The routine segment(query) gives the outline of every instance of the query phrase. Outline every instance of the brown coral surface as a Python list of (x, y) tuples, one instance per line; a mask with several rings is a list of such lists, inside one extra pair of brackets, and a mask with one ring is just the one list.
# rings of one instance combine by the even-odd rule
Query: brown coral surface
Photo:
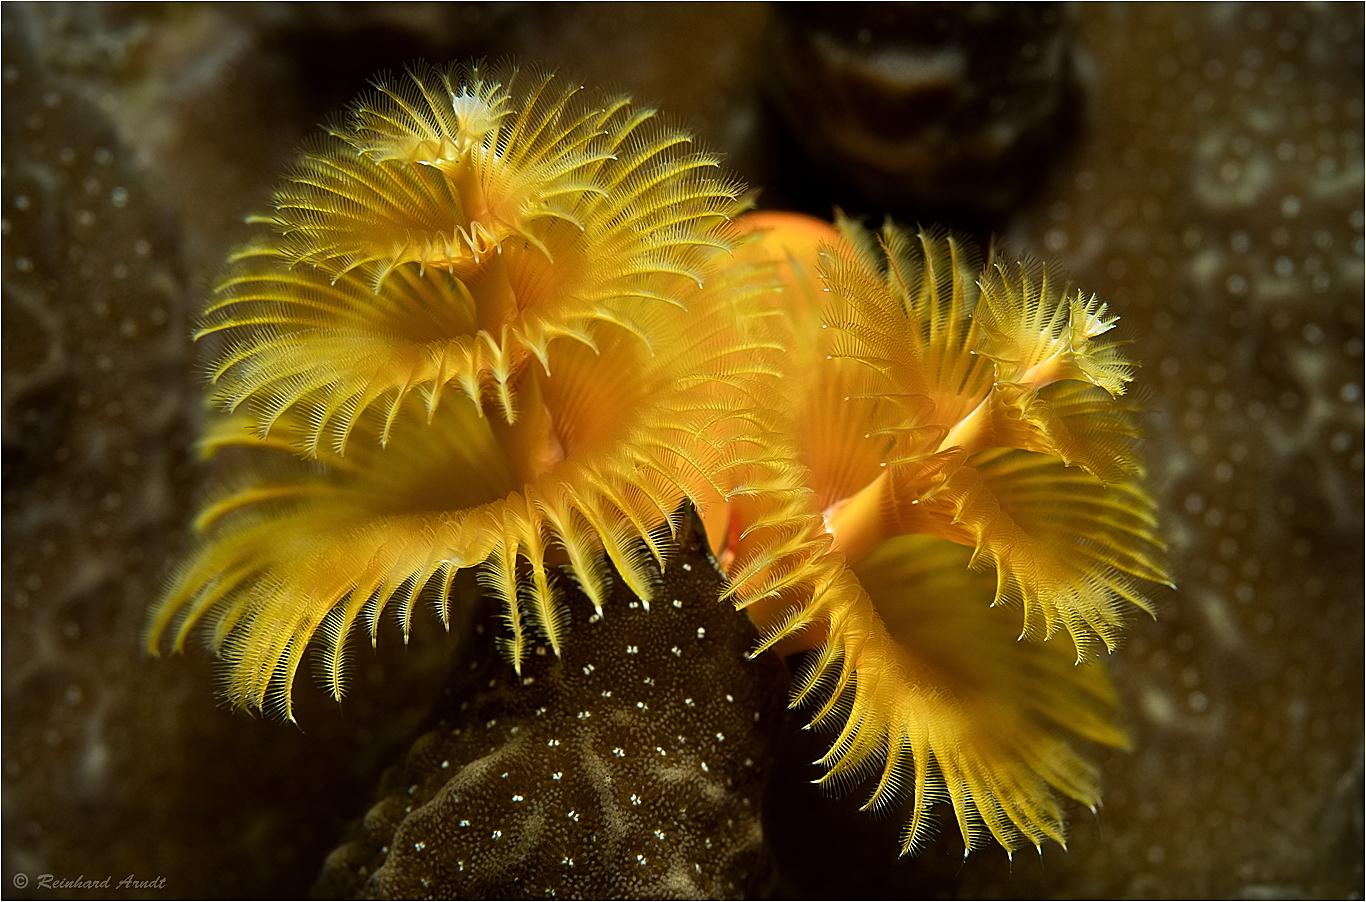
[[(655, 604), (641, 603), (618, 577), (600, 616), (583, 593), (570, 591), (562, 657), (540, 643), (516, 677), (492, 643), (487, 641), (444, 690), (425, 731), (400, 765), (385, 773), (381, 799), (367, 812), (356, 837), (329, 856), (318, 891), (325, 896), (380, 898), (737, 898), (762, 894), (770, 882), (771, 866), (760, 815), (766, 772), (783, 719), (787, 675), (773, 655), (747, 658), (759, 634), (718, 597), (723, 582), (697, 534), (685, 525), (677, 552), (660, 578)], [(502, 628), (491, 608), (475, 627), (485, 638)]]
[[(3, 699), (3, 879), (9, 893), (46, 897), (302, 895), (314, 882), (322, 859), (370, 802), (382, 768), (400, 758), (457, 648), (427, 616), (407, 651), (381, 640), (378, 655), (358, 649), (358, 684), (341, 707), (301, 685), (297, 728), (216, 708), (206, 654), (149, 663), (137, 651), (146, 610), (179, 554), (200, 475), (192, 462), (200, 391), (187, 333), (227, 249), (244, 237), (243, 215), (267, 208), (269, 188), (298, 143), (377, 72), (414, 61), (509, 56), (565, 68), (587, 82), (623, 89), (688, 121), (772, 204), (914, 221), (943, 215), (943, 200), (831, 178), (827, 160), (802, 163), (768, 94), (782, 91), (767, 5), (279, 4), (168, 6), (6, 3), (3, 8)], [(1053, 259), (1123, 316), (1150, 419), (1147, 458), (1167, 526), (1178, 590), (1157, 599), (1158, 619), (1136, 618), (1110, 664), (1136, 748), (1101, 755), (1106, 804), (1096, 817), (1073, 810), (1069, 847), (1010, 861), (994, 850), (962, 860), (958, 838), (946, 834), (913, 859), (895, 860), (897, 819), (851, 818), (857, 796), (835, 804), (805, 784), (829, 737), (787, 736), (766, 822), (787, 896), (1361, 896), (1363, 683), (1362, 8), (1358, 5), (1104, 5), (1083, 5), (1037, 43), (1031, 30), (1000, 53), (1071, 52), (1049, 76), (1075, 79), (1074, 121), (1035, 162), (1038, 180), (1009, 211), (945, 224), (998, 233), (1010, 246)], [(873, 5), (830, 40), (875, 43), (882, 87), (865, 115), (896, 117), (897, 77), (924, 72), (925, 47), (901, 41)], [(39, 889), (41, 876), (111, 882), (109, 889)], [(976, 29), (941, 27), (944, 60)], [(165, 881), (165, 889), (116, 890), (129, 877)], [(998, 112), (1007, 126), (1026, 109), (1007, 102)], [(971, 83), (946, 93), (973, 98)]]

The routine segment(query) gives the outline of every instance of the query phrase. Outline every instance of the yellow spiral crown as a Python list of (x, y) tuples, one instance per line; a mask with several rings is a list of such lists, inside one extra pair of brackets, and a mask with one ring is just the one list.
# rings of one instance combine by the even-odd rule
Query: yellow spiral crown
[(643, 555), (665, 562), (682, 503), (706, 505), (739, 489), (740, 463), (764, 455), (752, 432), (779, 361), (758, 301), (762, 285), (744, 268), (717, 269), (733, 240), (729, 219), (739, 210), (735, 186), (710, 177), (714, 159), (688, 150), (690, 139), (620, 99), (589, 102), (548, 76), (490, 75), (477, 68), (412, 73), (400, 84), (384, 82), (329, 139), (304, 153), (277, 194), (269, 233), (235, 254), (199, 335), (223, 341), (211, 370), (218, 416), (205, 442), (205, 454), (222, 460), (223, 485), (197, 521), (203, 539), (153, 614), (147, 645), (155, 652), (168, 632), (179, 650), (196, 624), (207, 623), (211, 647), (228, 661), (228, 696), (238, 704), (290, 712), (293, 677), (315, 636), (322, 681), (338, 699), (345, 689), (347, 640), (359, 620), (374, 639), (383, 610), (392, 603), (406, 638), (415, 601), (426, 592), (449, 624), (454, 574), (470, 567), (505, 607), (508, 658), (520, 667), (534, 629), (558, 650), (564, 622), (557, 588), (561, 563), (597, 605), (607, 594), (603, 552), (642, 598), (652, 591)]
[(356, 105), (346, 124), (302, 154), (275, 195), (275, 216), (259, 218), (274, 233), (238, 252), (198, 335), (224, 335), (228, 349), (212, 368), (216, 401), (229, 411), (247, 403), (263, 433), (287, 410), (298, 409), (309, 422), (310, 451), (326, 437), (340, 451), (365, 411), (378, 406), (385, 418), (382, 441), (409, 392), (420, 391), (430, 417), (448, 385), (480, 404), (490, 396), (509, 423), (517, 418), (514, 377), (529, 354), (548, 367), (551, 343), (561, 337), (594, 346), (600, 325), (620, 327), (650, 343), (649, 312), (660, 304), (680, 304), (717, 252), (729, 248), (723, 225), (738, 211), (737, 186), (709, 176), (717, 160), (689, 150), (689, 135), (660, 125), (651, 110), (633, 109), (625, 98), (587, 100), (581, 88), (561, 86), (550, 75), (490, 74), (472, 67), (409, 74), (402, 82), (380, 82), (374, 94)]
[(1113, 692), (1091, 649), (1098, 642), (1113, 648), (1126, 603), (1145, 608), (1142, 581), (1165, 583), (1153, 501), (1142, 489), (1134, 408), (1122, 397), (1132, 369), (1108, 334), (1115, 321), (1098, 300), (1072, 293), (1040, 265), (986, 266), (968, 243), (938, 232), (912, 233), (889, 226), (875, 237), (848, 220), (831, 226), (788, 214), (752, 214), (741, 221), (751, 236), (736, 255), (774, 268), (782, 288), (768, 296), (786, 326), (787, 373), (780, 399), (793, 484), (785, 495), (735, 504), (721, 530), (742, 538), (733, 549), (730, 592), (766, 630), (762, 647), (813, 651), (794, 688), (794, 703), (817, 702), (812, 724), (837, 729), (822, 781), (839, 784), (877, 775), (867, 808), (910, 804), (902, 852), (917, 849), (929, 835), (933, 804), (950, 801), (968, 850), (989, 836), (1008, 849), (1066, 837), (1056, 791), (1093, 806), (1100, 800), (1097, 773), (1068, 742), (1071, 736), (1122, 747), (1128, 740), (1113, 719)]

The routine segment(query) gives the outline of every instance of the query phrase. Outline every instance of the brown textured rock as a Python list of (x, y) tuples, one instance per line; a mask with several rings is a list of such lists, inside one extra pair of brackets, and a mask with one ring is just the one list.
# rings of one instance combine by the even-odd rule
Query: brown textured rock
[(320, 894), (389, 898), (730, 898), (759, 894), (768, 883), (769, 861), (760, 820), (761, 800), (784, 710), (787, 678), (783, 664), (771, 654), (749, 660), (758, 633), (719, 596), (722, 579), (690, 526), (652, 601), (637, 600), (619, 578), (601, 617), (577, 590), (568, 594), (570, 624), (560, 659), (539, 645), (519, 676), (497, 653), (491, 635), (501, 629), (491, 608), (479, 623), (478, 656), (448, 688), (427, 732), (416, 741), (405, 762), (385, 775), (383, 796), (364, 818), (360, 838), (333, 852), (324, 871)]
[(1099, 8), (1084, 28), (1104, 106), (1094, 110), (1087, 144), (1047, 202), (1015, 229), (1016, 238), (1050, 254), (1125, 313), (1151, 390), (1154, 486), (1164, 499), (1178, 593), (1163, 603), (1156, 623), (1136, 623), (1130, 644), (1115, 659), (1115, 678), (1130, 697), (1136, 756), (1110, 756), (1104, 828), (1079, 837), (1069, 861), (1078, 893), (1099, 895), (1306, 896), (1361, 894), (1361, 745), (1363, 734), (1363, 418), (1362, 7), (1247, 6)]
[[(711, 5), (704, 24), (690, 6), (464, 5), (273, 4), (182, 6), (5, 3), (5, 139), (5, 267), (4, 873), (161, 872), (185, 896), (303, 893), (343, 822), (361, 808), (423, 690), (394, 684), (413, 675), (431, 638), (415, 637), (410, 651), (382, 648), (343, 710), (301, 689), (300, 731), (217, 710), (205, 656), (145, 663), (136, 650), (144, 610), (183, 535), (193, 479), (173, 461), (187, 459), (198, 388), (188, 368), (187, 318), (247, 213), (259, 210), (293, 146), (380, 68), (468, 55), (559, 61), (694, 118), (771, 199), (800, 193), (821, 213), (834, 196), (824, 184), (785, 185), (750, 152), (768, 133), (753, 108), (766, 8)], [(1007, 227), (1011, 242), (1053, 258), (1112, 303), (1139, 344), (1156, 436), (1148, 455), (1168, 512), (1180, 591), (1163, 600), (1158, 621), (1135, 621), (1129, 643), (1110, 662), (1135, 730), (1135, 753), (1105, 755), (1106, 806), (1097, 819), (1078, 811), (1068, 852), (1046, 848), (1042, 866), (985, 853), (967, 861), (949, 839), (914, 860), (894, 861), (897, 820), (835, 815), (802, 783), (822, 745), (789, 743), (789, 778), (771, 793), (804, 817), (769, 822), (812, 839), (785, 852), (793, 894), (1111, 895), (1360, 895), (1362, 690), (1361, 161), (1362, 18), (1360, 5), (1144, 6), (1080, 5), (1074, 34), (1087, 105), (1071, 153)], [(183, 285), (159, 332), (140, 307), (137, 338), (122, 336), (119, 320), (88, 320), (89, 301), (158, 271)], [(112, 432), (104, 425), (114, 390), (131, 398), (181, 398), (181, 413)], [(59, 155), (67, 146), (85, 168), (101, 146), (128, 176), (90, 196)], [(77, 251), (94, 260), (90, 276), (25, 277), (17, 257), (62, 261), (82, 234)], [(81, 212), (124, 217), (115, 231), (41, 231)], [(50, 149), (22, 166), (25, 119), (36, 113)], [(20, 219), (12, 202), (22, 194), (42, 219)], [(61, 461), (56, 452), (79, 445), (105, 450)], [(149, 259), (125, 256), (140, 237), (152, 247)], [(120, 184), (130, 193), (121, 211), (107, 193)], [(370, 683), (389, 684), (387, 697), (362, 692)], [(13, 476), (11, 460), (44, 469)], [(38, 305), (14, 292), (40, 290)]]

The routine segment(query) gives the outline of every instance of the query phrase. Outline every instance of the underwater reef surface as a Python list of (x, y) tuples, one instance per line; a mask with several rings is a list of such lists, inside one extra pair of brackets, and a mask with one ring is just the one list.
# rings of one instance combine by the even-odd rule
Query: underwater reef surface
[[(360, 898), (735, 898), (765, 895), (773, 873), (760, 816), (767, 769), (784, 717), (788, 678), (778, 657), (748, 657), (760, 634), (717, 597), (724, 581), (696, 531), (684, 525), (677, 554), (662, 575), (655, 604), (640, 603), (618, 576), (600, 617), (583, 593), (570, 589), (563, 656), (555, 657), (547, 644), (539, 644), (517, 678), (492, 642), (485, 642), (442, 693), (431, 717), (402, 764), (385, 773), (380, 801), (365, 815), (356, 838), (330, 854), (317, 893), (321, 897)], [(491, 604), (475, 628), (486, 639), (502, 628)]]
[[(215, 698), (214, 663), (202, 652), (150, 662), (138, 653), (147, 608), (183, 550), (200, 471), (194, 460), (201, 388), (187, 334), (225, 252), (245, 235), (241, 217), (264, 208), (283, 162), (380, 69), (479, 56), (545, 62), (656, 103), (698, 130), (759, 193), (759, 206), (794, 205), (827, 215), (832, 202), (869, 217), (944, 218), (940, 199), (850, 184), (784, 138), (781, 16), (764, 5), (268, 4), (236, 5), (4, 4), (3, 121), (3, 852), (1, 877), (17, 896), (93, 898), (117, 891), (20, 889), (14, 875), (155, 880), (186, 897), (301, 895), (315, 883), (325, 857), (373, 802), (383, 769), (402, 760), (460, 645), (423, 617), (406, 652), (395, 638), (359, 655), (358, 684), (342, 706), (300, 684), (295, 726), (228, 713)], [(898, 818), (869, 819), (807, 784), (829, 738), (790, 730), (768, 791), (766, 828), (783, 896), (1361, 896), (1363, 685), (1363, 331), (1362, 8), (1358, 5), (1105, 5), (1079, 6), (1047, 41), (1069, 56), (1075, 121), (1038, 160), (1038, 184), (1010, 212), (945, 224), (995, 232), (1004, 245), (1055, 260), (1123, 317), (1150, 416), (1147, 459), (1164, 515), (1177, 590), (1157, 598), (1158, 619), (1133, 618), (1125, 645), (1109, 659), (1135, 749), (1101, 754), (1105, 807), (1072, 811), (1069, 846), (1008, 859), (997, 850), (963, 856), (950, 829), (915, 858), (896, 860)], [(894, 115), (906, 78), (923, 98), (925, 46), (897, 43), (876, 5), (849, 11), (864, 23), (821, 39), (819, 22), (804, 24), (821, 47), (878, 36), (875, 103), (821, 123)], [(975, 59), (968, 29), (943, 28), (935, 55)]]

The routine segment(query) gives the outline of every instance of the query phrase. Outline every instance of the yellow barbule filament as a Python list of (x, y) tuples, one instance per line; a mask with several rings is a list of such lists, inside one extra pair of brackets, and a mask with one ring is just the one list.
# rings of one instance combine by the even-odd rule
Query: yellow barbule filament
[[(1107, 334), (1113, 323), (1102, 304), (1058, 286), (1041, 266), (985, 267), (967, 243), (940, 233), (913, 234), (889, 226), (876, 238), (848, 220), (835, 227), (787, 214), (751, 214), (740, 221), (752, 237), (736, 253), (743, 261), (774, 266), (782, 286), (769, 301), (784, 313), (788, 357), (780, 402), (790, 434), (791, 473), (802, 474), (785, 504), (732, 503), (728, 521), (711, 524), (731, 538), (731, 592), (765, 630), (764, 647), (813, 652), (794, 689), (794, 703), (817, 701), (813, 724), (837, 727), (823, 780), (839, 784), (877, 772), (870, 808), (911, 801), (902, 852), (914, 851), (928, 836), (933, 803), (949, 800), (969, 850), (989, 835), (1009, 849), (1066, 835), (1056, 791), (1093, 806), (1100, 800), (1097, 774), (1068, 742), (1076, 737), (1121, 747), (1127, 741), (1113, 718), (1113, 691), (1090, 651), (1098, 642), (1113, 647), (1126, 603), (1144, 606), (1139, 581), (1165, 582), (1153, 503), (1142, 487), (1133, 408), (1121, 397), (1132, 370)], [(779, 523), (791, 542), (772, 542)]]
[(548, 366), (551, 342), (562, 338), (594, 345), (600, 326), (615, 326), (650, 341), (642, 313), (658, 304), (678, 304), (717, 252), (729, 248), (721, 226), (740, 210), (737, 185), (709, 176), (717, 160), (689, 149), (691, 138), (620, 98), (584, 98), (582, 90), (546, 77), (453, 66), (381, 82), (329, 136), (302, 153), (275, 195), (275, 214), (259, 218), (274, 234), (239, 252), (198, 335), (222, 335), (230, 349), (213, 368), (216, 401), (231, 411), (245, 404), (265, 432), (285, 410), (297, 408), (309, 420), (315, 440), (326, 430), (340, 450), (364, 410), (378, 404), (391, 424), (409, 392), (421, 391), (430, 416), (448, 385), (479, 403), (490, 397), (505, 420), (516, 420), (518, 403), (511, 385), (528, 355)]
[[(650, 598), (647, 558), (666, 563), (681, 508), (744, 491), (739, 475), (768, 454), (755, 431), (780, 362), (754, 270), (720, 266), (735, 238), (728, 220), (739, 208), (732, 187), (700, 175), (710, 158), (681, 152), (687, 136), (658, 127), (623, 101), (588, 106), (545, 76), (520, 89), (513, 74), (498, 82), (473, 69), (411, 76), (407, 88), (383, 86), (323, 152), (308, 152), (277, 196), (274, 232), (236, 253), (200, 334), (222, 336), (222, 350), (212, 367), (216, 413), (205, 441), (205, 453), (221, 462), (223, 486), (198, 519), (201, 543), (153, 613), (147, 647), (182, 647), (197, 624), (206, 625), (211, 647), (227, 661), (228, 697), (238, 704), (290, 713), (294, 677), (311, 642), (317, 648), (322, 682), (339, 699), (345, 688), (348, 637), (361, 621), (374, 641), (383, 612), (392, 606), (406, 638), (417, 599), (430, 598), (449, 625), (455, 574), (470, 567), (504, 607), (507, 657), (520, 668), (535, 631), (558, 652), (565, 622), (557, 587), (565, 570), (599, 607), (607, 595), (608, 559), (635, 593)], [(438, 248), (452, 226), (477, 240)]]

